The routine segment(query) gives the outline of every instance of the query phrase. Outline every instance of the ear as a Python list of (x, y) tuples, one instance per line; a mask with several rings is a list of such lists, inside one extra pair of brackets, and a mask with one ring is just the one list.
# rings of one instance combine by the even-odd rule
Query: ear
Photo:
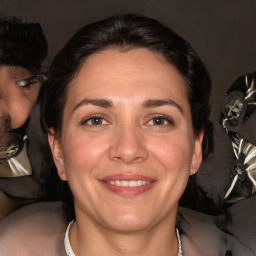
[(201, 130), (195, 139), (194, 144), (194, 151), (192, 159), (192, 163), (190, 171), (190, 175), (194, 175), (199, 169), (201, 165), (202, 161), (202, 143), (204, 135), (204, 131), (202, 130)]
[(55, 132), (53, 128), (50, 128), (50, 132), (48, 134), (48, 142), (50, 146), (52, 153), (53, 158), (58, 172), (59, 177), (63, 180), (67, 180), (65, 172), (63, 155), (62, 148), (60, 140), (56, 137)]

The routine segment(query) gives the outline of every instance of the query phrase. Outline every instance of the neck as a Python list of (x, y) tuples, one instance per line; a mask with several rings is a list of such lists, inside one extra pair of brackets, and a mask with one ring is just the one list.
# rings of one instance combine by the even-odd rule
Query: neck
[(140, 231), (120, 232), (102, 227), (96, 223), (92, 223), (91, 220), (85, 222), (85, 219), (81, 219), (77, 215), (77, 220), (70, 229), (70, 238), (71, 246), (76, 256), (92, 255), (107, 256), (132, 256), (136, 255), (141, 256), (177, 256), (178, 252), (178, 242), (175, 229), (175, 219), (171, 218), (167, 218), (153, 227)]

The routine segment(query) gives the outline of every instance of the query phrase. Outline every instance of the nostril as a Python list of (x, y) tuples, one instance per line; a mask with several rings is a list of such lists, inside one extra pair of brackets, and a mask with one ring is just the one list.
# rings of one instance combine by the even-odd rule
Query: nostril
[(148, 154), (146, 149), (141, 147), (134, 148), (133, 150), (129, 150), (127, 149), (125, 150), (119, 147), (120, 148), (116, 147), (110, 149), (110, 158), (115, 161), (123, 162), (127, 164), (136, 163), (143, 161), (146, 159), (147, 159)]

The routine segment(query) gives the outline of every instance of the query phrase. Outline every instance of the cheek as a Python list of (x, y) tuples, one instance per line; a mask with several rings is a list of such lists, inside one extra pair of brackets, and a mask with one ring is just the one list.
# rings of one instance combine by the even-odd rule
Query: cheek
[(184, 134), (180, 135), (176, 134), (175, 136), (171, 136), (155, 140), (151, 144), (150, 150), (152, 154), (157, 160), (158, 163), (166, 170), (165, 174), (166, 176), (171, 175), (181, 175), (183, 172), (187, 176), (189, 172), (192, 159), (193, 149), (192, 140), (189, 135)]
[(157, 158), (157, 163), (161, 166), (163, 171), (161, 174), (161, 190), (158, 195), (161, 196), (167, 201), (169, 200), (171, 194), (174, 201), (178, 202), (186, 187), (190, 173), (190, 168), (192, 160), (192, 153), (193, 153), (191, 141), (183, 135), (183, 137), (175, 136), (164, 141), (162, 146), (155, 147), (155, 155)]
[(13, 92), (13, 96), (9, 99), (8, 104), (8, 111), (11, 117), (12, 121), (12, 128), (15, 128), (19, 127), (24, 124), (25, 120), (26, 121), (30, 114), (37, 98), (39, 90), (39, 88), (35, 87), (29, 91), (25, 88), (20, 90), (19, 88)]
[(63, 141), (63, 145), (64, 151), (63, 153), (65, 168), (67, 175), (72, 171), (72, 173), (83, 174), (92, 170), (98, 165), (100, 164), (105, 155), (105, 153), (110, 142), (105, 138), (89, 136), (85, 136), (82, 131), (82, 133), (77, 133), (67, 134)]

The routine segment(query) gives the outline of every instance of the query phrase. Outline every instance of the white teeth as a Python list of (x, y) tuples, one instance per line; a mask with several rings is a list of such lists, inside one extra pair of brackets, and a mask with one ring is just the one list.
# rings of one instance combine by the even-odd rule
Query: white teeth
[(137, 183), (138, 186), (140, 186), (144, 183), (143, 182), (142, 180), (138, 180)]
[(107, 181), (107, 183), (112, 185), (126, 187), (134, 187), (146, 185), (150, 185), (152, 182), (143, 180), (137, 180), (125, 181), (121, 181), (117, 180), (115, 181)]
[(137, 181), (129, 181), (129, 187), (136, 187), (137, 185)]

